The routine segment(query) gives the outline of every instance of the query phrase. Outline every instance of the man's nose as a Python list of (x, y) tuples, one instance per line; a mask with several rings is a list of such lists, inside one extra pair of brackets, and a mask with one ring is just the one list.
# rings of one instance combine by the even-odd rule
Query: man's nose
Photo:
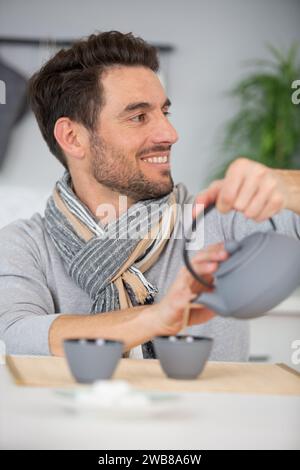
[(178, 134), (176, 130), (173, 126), (168, 120), (167, 116), (162, 116), (156, 123), (156, 124), (153, 129), (152, 140), (156, 143), (162, 143), (164, 142), (172, 145), (173, 144), (178, 140)]

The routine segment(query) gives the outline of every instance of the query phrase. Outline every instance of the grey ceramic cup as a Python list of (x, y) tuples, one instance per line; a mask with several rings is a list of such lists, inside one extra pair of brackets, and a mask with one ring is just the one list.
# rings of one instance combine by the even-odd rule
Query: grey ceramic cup
[(123, 344), (121, 341), (102, 339), (70, 339), (64, 341), (64, 350), (67, 361), (73, 376), (78, 382), (85, 383), (91, 383), (98, 380), (105, 380), (111, 378), (123, 353)]
[(196, 379), (202, 371), (211, 352), (213, 342), (212, 338), (187, 335), (180, 336), (159, 336), (154, 338), (153, 342), (156, 355), (160, 362), (162, 368), (166, 375), (171, 378), (185, 380)]

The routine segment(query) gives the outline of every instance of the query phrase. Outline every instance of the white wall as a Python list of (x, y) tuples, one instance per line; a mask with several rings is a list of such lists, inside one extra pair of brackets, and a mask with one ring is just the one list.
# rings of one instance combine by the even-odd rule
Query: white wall
[[(223, 93), (241, 76), (243, 60), (266, 56), (265, 43), (269, 40), (274, 46), (287, 47), (295, 40), (300, 41), (300, 0), (153, 0), (149, 1), (135, 0), (89, 0), (84, 2), (80, 0), (52, 0), (48, 2), (35, 0), (0, 0), (0, 35), (38, 37), (69, 38), (87, 35), (95, 30), (117, 29), (125, 32), (132, 31), (150, 41), (173, 43), (177, 48), (170, 61), (170, 85), (169, 94), (173, 103), (172, 119), (181, 137), (173, 152), (175, 180), (185, 181), (193, 192), (203, 187), (205, 177), (212, 169), (216, 143), (222, 124), (233, 111), (233, 105), (224, 98)], [(0, 183), (26, 185), (49, 190), (62, 170), (43, 142), (32, 116), (28, 116), (16, 130), (10, 146), (6, 164), (0, 175)], [(2, 46), (0, 50), (1, 55), (27, 74), (32, 74), (48, 56), (48, 51), (44, 49)]]

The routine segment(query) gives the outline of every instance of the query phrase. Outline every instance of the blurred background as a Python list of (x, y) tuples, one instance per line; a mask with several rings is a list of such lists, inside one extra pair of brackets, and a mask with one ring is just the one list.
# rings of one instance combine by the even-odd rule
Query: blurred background
[[(89, 35), (94, 32), (114, 29), (139, 35), (150, 42), (161, 46), (162, 76), (172, 103), (171, 119), (181, 138), (173, 149), (173, 175), (176, 182), (183, 181), (193, 193), (203, 189), (210, 180), (221, 173), (225, 163), (239, 154), (243, 154), (276, 167), (299, 168), (300, 107), (291, 103), (291, 80), (300, 79), (300, 50), (295, 47), (300, 41), (300, 0), (163, 0), (153, 0), (149, 2), (138, 0), (88, 0), (84, 2), (77, 0), (43, 2), (36, 0), (0, 0), (0, 70), (14, 76), (15, 89), (7, 90), (16, 102), (9, 123), (6, 116), (0, 116), (1, 131), (0, 138), (0, 226), (18, 217), (28, 217), (36, 210), (43, 211), (44, 203), (56, 180), (62, 173), (62, 167), (50, 153), (41, 136), (33, 115), (25, 108), (22, 91), (27, 78), (58, 50), (53, 43)], [(294, 295), (271, 316), (253, 322), (251, 354), (254, 360), (271, 360), (288, 362), (292, 366), (293, 341), (300, 338), (300, 297)], [(38, 44), (12, 43), (11, 39), (38, 39)]]

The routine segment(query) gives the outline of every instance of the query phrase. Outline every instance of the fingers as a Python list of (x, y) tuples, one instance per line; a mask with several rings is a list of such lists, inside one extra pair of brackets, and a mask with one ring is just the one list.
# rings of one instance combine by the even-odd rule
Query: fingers
[(279, 195), (274, 195), (273, 197), (268, 200), (267, 201), (263, 209), (257, 214), (255, 219), (257, 222), (261, 222), (271, 217), (276, 213), (283, 209), (284, 207), (284, 202), (283, 198)]
[(212, 287), (207, 287), (197, 281), (187, 268), (182, 267), (177, 275), (176, 279), (170, 287), (164, 299), (163, 305), (167, 304), (172, 311), (177, 311), (180, 309), (185, 307), (187, 303), (192, 302), (197, 296), (203, 292), (209, 292), (213, 289), (213, 274), (217, 269), (220, 261), (222, 261), (226, 259), (228, 255), (224, 248), (224, 243), (219, 243), (217, 244), (208, 246), (208, 247), (198, 252), (194, 258), (191, 261), (193, 268), (198, 275), (204, 278), (207, 283), (212, 286)]
[(205, 323), (215, 317), (215, 313), (207, 308), (203, 306), (197, 305), (196, 304), (190, 306), (189, 317), (187, 326), (190, 326), (198, 324)]
[(248, 209), (250, 204), (254, 197), (257, 192), (257, 188), (255, 175), (253, 176), (249, 175), (249, 176), (248, 180), (246, 177), (244, 184), (240, 189), (236, 198), (234, 202), (234, 209), (243, 212), (247, 209)]
[[(288, 194), (287, 187), (281, 174), (271, 169), (264, 165), (245, 158), (238, 158), (229, 166), (224, 179), (215, 183), (219, 189), (215, 199), (217, 208), (220, 212), (225, 213), (231, 210), (236, 210), (242, 212), (245, 216), (258, 222), (265, 220), (271, 217), (287, 206)], [(202, 197), (201, 201), (207, 200), (208, 196), (205, 192), (205, 197)]]
[(238, 197), (234, 204), (234, 208), (239, 211), (243, 212), (246, 217), (251, 218), (255, 220), (265, 207), (269, 200), (272, 200), (272, 196), (277, 184), (276, 180), (264, 167), (262, 168), (255, 166), (254, 167), (248, 176)]
[[(218, 269), (219, 263), (227, 259), (228, 258), (228, 254), (224, 248), (224, 243), (219, 243), (214, 245), (211, 245), (204, 249), (199, 251), (191, 260), (191, 264), (195, 273), (204, 278), (204, 280), (211, 284), (213, 283), (213, 273)], [(182, 282), (189, 287), (192, 293), (196, 295), (204, 291), (209, 291), (212, 289), (206, 287), (202, 284), (185, 268), (184, 268), (181, 275), (182, 277)]]
[(208, 262), (221, 261), (227, 258), (227, 253), (224, 247), (224, 243), (218, 243), (220, 244), (211, 245), (199, 251), (192, 259), (192, 265), (193, 263), (197, 264), (203, 262), (203, 263), (207, 261)]
[(208, 207), (211, 204), (215, 202), (217, 198), (223, 183), (223, 180), (215, 180), (207, 189), (199, 194), (198, 195), (195, 199), (194, 204), (192, 215), (193, 218), (195, 218), (202, 212), (204, 208)]
[(218, 267), (218, 263), (223, 261), (228, 258), (228, 254), (224, 248), (224, 244), (221, 243), (216, 245), (212, 245), (200, 251), (192, 258), (191, 263), (196, 273), (200, 275), (213, 273)]
[(234, 204), (242, 187), (243, 187), (247, 174), (246, 169), (246, 165), (243, 166), (242, 164), (238, 165), (235, 161), (234, 163), (230, 165), (227, 171), (221, 188), (219, 194), (216, 204), (217, 209), (221, 212), (224, 213), (228, 212), (234, 208)]
[(186, 327), (207, 322), (215, 316), (215, 313), (211, 310), (207, 309), (207, 308), (200, 304), (194, 304), (188, 303), (190, 304), (187, 304), (184, 310), (183, 318), (182, 323), (182, 329), (181, 331), (185, 329)]
[(253, 198), (244, 212), (245, 216), (252, 219), (256, 220), (256, 219), (260, 213), (261, 213), (268, 203), (269, 198), (269, 194), (266, 192), (257, 192)]

